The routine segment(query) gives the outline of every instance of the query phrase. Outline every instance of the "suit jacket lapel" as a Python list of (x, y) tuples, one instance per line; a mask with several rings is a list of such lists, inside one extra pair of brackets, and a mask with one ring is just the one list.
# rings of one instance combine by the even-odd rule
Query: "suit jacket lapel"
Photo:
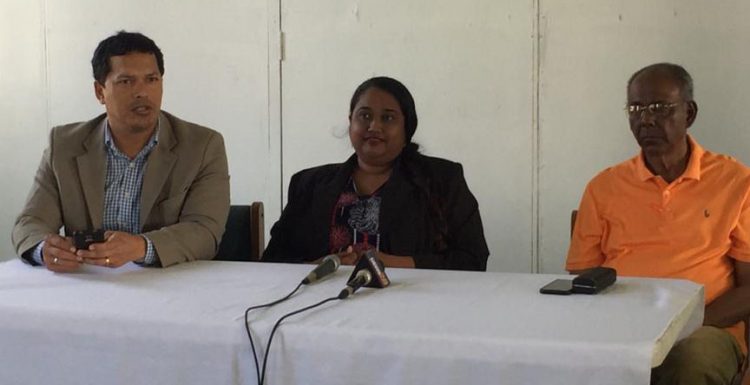
[(149, 155), (145, 167), (141, 195), (140, 226), (144, 225), (150, 213), (159, 194), (168, 178), (165, 176), (169, 175), (176, 162), (177, 156), (172, 151), (177, 142), (170, 122), (164, 114), (160, 114), (159, 126), (158, 143)]
[(338, 199), (352, 175), (356, 161), (356, 155), (352, 155), (347, 161), (343, 163), (330, 180), (325, 183), (317, 185), (314, 192), (314, 201), (321, 203), (312, 205), (311, 210), (311, 217), (317, 222), (310, 225), (310, 228), (316, 228), (325, 229), (325, 231), (313, 232), (314, 244), (319, 245), (325, 245), (325, 252), (328, 252), (329, 242), (332, 213)]
[(404, 220), (406, 215), (414, 211), (414, 207), (410, 208), (408, 204), (415, 202), (413, 196), (415, 188), (407, 179), (403, 169), (402, 161), (399, 157), (394, 164), (393, 172), (391, 176), (382, 188), (380, 194), (383, 198), (381, 202), (379, 225), (379, 230), (381, 234), (391, 233), (397, 223)]
[(104, 141), (104, 131), (106, 124), (103, 115), (89, 122), (94, 127), (91, 133), (83, 144), (84, 148), (84, 153), (76, 157), (76, 161), (78, 170), (78, 174), (88, 210), (89, 217), (89, 222), (93, 229), (101, 229), (103, 225), (104, 197), (107, 159)]

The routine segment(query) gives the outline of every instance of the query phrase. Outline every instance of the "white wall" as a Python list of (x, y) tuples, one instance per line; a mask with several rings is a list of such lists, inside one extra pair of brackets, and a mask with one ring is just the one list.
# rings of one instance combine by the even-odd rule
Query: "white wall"
[(48, 129), (46, 89), (44, 26), (44, 1), (2, 1), (0, 11), (0, 101), (0, 116), (2, 120), (0, 127), (0, 178), (2, 185), (0, 196), (0, 260), (12, 258), (14, 254), (10, 240), (11, 230), (16, 216), (24, 203), (27, 192), (40, 159)]
[[(748, 44), (750, 2), (739, 0), (712, 2), (703, 0), (633, 1), (569, 0), (464, 1), (330, 0), (115, 1), (111, 0), (0, 0), (0, 115), (5, 123), (0, 129), (0, 176), (4, 183), (0, 213), (0, 260), (12, 257), (9, 232), (31, 184), (50, 125), (87, 119), (102, 110), (93, 97), (89, 59), (97, 42), (119, 29), (138, 30), (154, 38), (165, 54), (166, 67), (164, 108), (182, 117), (215, 128), (225, 135), (230, 163), (233, 203), (264, 200), (267, 229), (277, 219), (290, 175), (303, 168), (342, 160), (351, 152), (346, 135), (348, 101), (355, 87), (366, 78), (380, 73), (401, 79), (415, 95), (420, 121), (415, 140), (421, 143), (426, 153), (462, 162), (469, 185), (478, 198), (492, 255), (489, 264), (491, 270), (560, 272), (567, 248), (570, 210), (576, 207), (585, 183), (598, 171), (637, 152), (624, 116), (625, 83), (630, 74), (643, 65), (665, 60), (683, 63), (695, 78), (699, 117), (691, 132), (708, 148), (750, 161), (750, 133), (745, 128), (748, 117)], [(279, 29), (284, 30), (285, 58), (279, 67)]]

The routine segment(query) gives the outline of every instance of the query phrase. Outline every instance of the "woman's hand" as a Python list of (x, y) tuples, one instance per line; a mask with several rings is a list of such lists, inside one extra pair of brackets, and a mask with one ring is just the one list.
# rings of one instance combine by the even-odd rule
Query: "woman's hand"
[[(410, 256), (397, 256), (378, 251), (377, 256), (383, 263), (386, 267), (401, 268), (414, 268), (415, 266), (414, 259)], [(359, 256), (367, 250), (356, 251), (353, 246), (349, 246), (347, 249), (337, 254), (342, 265), (355, 265), (359, 259)], [(316, 262), (320, 262), (319, 258)]]
[[(348, 246), (346, 250), (335, 254), (339, 257), (340, 263), (343, 265), (353, 265), (357, 262), (359, 255), (354, 249), (353, 246)], [(320, 264), (326, 256), (324, 256), (314, 260), (305, 263), (316, 264)]]
[(353, 265), (357, 262), (359, 255), (354, 250), (352, 246), (348, 246), (347, 249), (337, 254), (340, 259), (341, 265)]
[(386, 267), (401, 268), (415, 268), (415, 264), (414, 259), (410, 256), (398, 256), (385, 253), (378, 251), (377, 255), (381, 260)]

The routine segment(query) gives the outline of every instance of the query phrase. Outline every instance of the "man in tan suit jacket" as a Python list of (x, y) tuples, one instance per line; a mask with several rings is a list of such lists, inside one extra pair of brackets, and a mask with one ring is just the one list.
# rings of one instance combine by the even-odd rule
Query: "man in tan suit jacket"
[[(229, 211), (229, 180), (227, 162), (222, 135), (212, 130), (184, 121), (161, 110), (163, 59), (161, 52), (151, 39), (137, 33), (120, 32), (100, 43), (92, 60), (96, 96), (107, 112), (88, 122), (55, 127), (51, 130), (49, 147), (45, 151), (26, 204), (16, 222), (12, 236), (14, 247), (23, 260), (59, 272), (73, 271), (85, 263), (117, 268), (130, 262), (153, 266), (165, 266), (198, 259), (211, 259), (216, 254)], [(76, 249), (70, 236), (74, 231), (105, 229), (105, 242), (92, 244), (88, 249)], [(62, 226), (67, 237), (58, 235)]]

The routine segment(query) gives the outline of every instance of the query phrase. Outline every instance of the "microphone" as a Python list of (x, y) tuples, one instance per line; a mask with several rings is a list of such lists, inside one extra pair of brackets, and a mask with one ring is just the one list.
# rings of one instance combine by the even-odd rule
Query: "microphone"
[(375, 249), (369, 249), (360, 257), (349, 279), (351, 281), (360, 270), (368, 270), (372, 276), (372, 280), (366, 285), (367, 287), (382, 288), (386, 287), (391, 283), (385, 272), (385, 268), (381, 260), (377, 257), (377, 253)]
[(322, 279), (336, 271), (340, 265), (340, 260), (338, 256), (334, 254), (332, 254), (323, 258), (322, 262), (302, 280), (302, 284), (309, 284), (314, 283)]
[(357, 290), (363, 286), (367, 285), (372, 279), (372, 275), (369, 270), (363, 269), (358, 272), (353, 279), (348, 282), (346, 287), (338, 294), (338, 299), (342, 300), (353, 294)]

